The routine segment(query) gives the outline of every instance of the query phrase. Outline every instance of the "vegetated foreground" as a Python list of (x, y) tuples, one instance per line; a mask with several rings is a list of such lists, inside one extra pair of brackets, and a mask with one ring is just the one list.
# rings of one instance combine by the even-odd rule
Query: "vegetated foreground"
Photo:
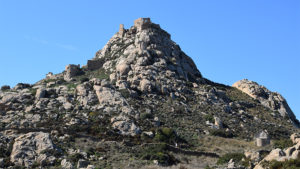
[[(299, 167), (298, 154), (299, 150), (297, 133), (292, 136), (292, 141), (289, 140), (290, 135), (298, 131), (299, 123), (286, 101), (280, 94), (272, 92), (260, 85), (247, 79), (239, 81), (231, 87), (213, 82), (203, 77), (190, 57), (185, 54), (176, 43), (171, 40), (171, 36), (158, 25), (151, 22), (149, 18), (138, 18), (130, 29), (125, 29), (121, 24), (119, 30), (86, 66), (68, 65), (65, 71), (55, 75), (49, 73), (46, 78), (32, 85), (20, 83), (11, 89), (8, 85), (1, 88), (0, 95), (1, 132), (0, 137), (0, 167), (9, 168), (40, 168), (110, 168), (232, 168), (261, 167), (278, 168)], [(256, 139), (262, 142), (259, 148), (255, 143)], [(272, 148), (281, 148), (273, 150), (269, 155)], [(271, 144), (267, 143), (271, 137)], [(275, 162), (280, 161), (289, 160), (285, 162)]]

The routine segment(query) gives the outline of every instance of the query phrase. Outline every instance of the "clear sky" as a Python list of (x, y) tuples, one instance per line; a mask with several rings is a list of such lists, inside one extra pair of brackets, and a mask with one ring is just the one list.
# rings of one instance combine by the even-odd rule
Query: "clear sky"
[(58, 73), (64, 70), (66, 64), (86, 64), (87, 60), (92, 58), (97, 50), (101, 49), (114, 33), (118, 32), (119, 24), (123, 23), (126, 29), (133, 25), (133, 21), (140, 17), (150, 17), (156, 23), (171, 34), (173, 40), (180, 45), (183, 51), (193, 58), (198, 68), (205, 77), (216, 82), (232, 85), (236, 81), (246, 78), (264, 85), (271, 90), (281, 93), (287, 100), (294, 113), (300, 118), (300, 7), (300, 0), (186, 0), (182, 1), (166, 0), (130, 0), (126, 1), (120, 0), (111, 0), (107, 1), (93, 0), (0, 0), (0, 86), (6, 84), (13, 86), (19, 82), (33, 83), (45, 77), (48, 72)]

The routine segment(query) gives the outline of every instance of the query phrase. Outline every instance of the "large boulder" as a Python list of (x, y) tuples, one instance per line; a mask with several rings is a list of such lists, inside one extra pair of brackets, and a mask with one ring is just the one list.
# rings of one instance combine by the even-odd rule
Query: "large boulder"
[(45, 97), (46, 95), (46, 89), (44, 88), (38, 88), (36, 92), (35, 98), (37, 99), (35, 100), (38, 100)]
[(125, 62), (118, 64), (116, 67), (117, 72), (122, 76), (122, 75), (126, 75), (129, 71), (130, 70), (130, 66)]
[(134, 122), (130, 120), (127, 116), (119, 115), (121, 116), (114, 117), (111, 119), (112, 127), (119, 130), (119, 133), (123, 135), (129, 135), (134, 136), (141, 133), (141, 129), (137, 126), (136, 126)]
[(151, 92), (152, 90), (152, 86), (151, 81), (147, 80), (148, 79), (144, 79), (140, 81), (140, 90), (144, 92)]
[(49, 133), (39, 132), (32, 132), (25, 134), (21, 135), (15, 139), (10, 157), (10, 161), (15, 164), (24, 166), (28, 167), (32, 166), (35, 162), (41, 163), (47, 161), (55, 160), (55, 158), (47, 153), (45, 152), (50, 152), (51, 150), (55, 150), (54, 146), (50, 137)]
[(94, 85), (94, 87), (93, 87), (96, 93), (100, 104), (105, 105), (117, 105), (121, 106), (125, 105), (125, 100), (121, 95), (120, 93), (110, 88), (106, 87), (98, 86), (99, 85)]
[(290, 138), (292, 141), (292, 142), (296, 144), (300, 142), (300, 133), (293, 133), (290, 137)]
[(286, 155), (284, 151), (278, 148), (273, 150), (264, 158), (264, 160), (269, 161), (275, 160), (278, 161), (282, 161), (286, 160)]
[(74, 169), (74, 168), (73, 164), (65, 159), (64, 158), (61, 162), (61, 167), (63, 167), (65, 169)]
[(21, 94), (19, 93), (11, 92), (7, 92), (2, 96), (2, 100), (1, 98), (0, 103), (4, 104), (15, 101), (15, 100), (19, 100), (21, 98)]
[(81, 84), (76, 87), (77, 95), (80, 96), (86, 96), (88, 93), (87, 86), (85, 84)]

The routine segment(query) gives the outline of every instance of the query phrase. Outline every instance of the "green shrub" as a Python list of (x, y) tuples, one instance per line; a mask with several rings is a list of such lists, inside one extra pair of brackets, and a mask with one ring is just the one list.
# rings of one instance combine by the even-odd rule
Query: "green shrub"
[(54, 82), (57, 80), (55, 79), (45, 79), (43, 82), (45, 83)]
[(255, 102), (253, 98), (252, 98), (248, 95), (245, 93), (244, 93), (238, 89), (233, 87), (229, 87), (231, 88), (227, 88), (226, 93), (226, 95), (230, 101), (234, 102), (235, 101), (243, 101), (252, 103)]
[(235, 135), (231, 132), (230, 131), (228, 132), (223, 129), (214, 129), (210, 130), (210, 135), (222, 137), (227, 138), (233, 138), (234, 136)]
[(89, 81), (89, 78), (85, 77), (82, 77), (80, 80), (81, 83), (88, 81)]
[(30, 87), (29, 92), (34, 96), (35, 96), (37, 91), (37, 89), (31, 88)]
[(130, 97), (130, 92), (126, 89), (120, 89), (119, 91), (123, 97), (128, 98)]
[[(10, 157), (7, 157), (3, 159), (3, 166), (0, 167), (8, 168), (9, 166), (13, 166), (14, 164), (10, 161)], [(20, 168), (21, 168), (21, 167), (20, 166)]]
[(107, 79), (108, 81), (109, 77), (109, 74), (106, 73), (105, 69), (102, 68), (95, 71), (95, 77), (101, 79)]
[(166, 143), (171, 143), (171, 144), (175, 142), (176, 140), (177, 142), (177, 137), (176, 133), (173, 129), (165, 127), (163, 128), (161, 128), (156, 131), (156, 134), (154, 138), (157, 142), (158, 141)]
[(213, 115), (209, 114), (208, 114), (204, 116), (205, 121), (210, 121), (208, 122), (214, 123), (215, 121)]
[(71, 83), (67, 84), (67, 86), (68, 90), (75, 89), (76, 88), (76, 84), (72, 83)]
[(214, 169), (208, 165), (205, 165), (207, 166), (203, 169)]
[(37, 168), (42, 165), (36, 161), (32, 164), (31, 168), (32, 167), (33, 168)]
[(244, 154), (242, 153), (228, 153), (224, 155), (218, 159), (217, 164), (223, 164), (228, 163), (232, 158), (233, 160), (233, 161), (237, 163), (239, 162), (244, 158), (245, 158)]
[(91, 147), (89, 147), (86, 151), (89, 158), (91, 155), (95, 155), (95, 148)]
[(154, 161), (152, 160), (157, 160), (160, 165), (172, 165), (177, 163), (178, 161), (175, 157), (167, 152), (167, 145), (163, 143), (164, 144), (158, 144), (150, 145), (142, 151), (139, 155), (143, 160), (149, 160)]
[(84, 158), (82, 154), (78, 153), (76, 153), (71, 155), (67, 158), (72, 162), (74, 163), (78, 162), (79, 159), (83, 159)]
[(62, 152), (58, 150), (54, 149), (46, 149), (42, 151), (41, 150), (41, 154), (47, 154), (48, 156), (53, 155), (56, 157), (58, 157), (62, 155)]
[(163, 134), (168, 137), (176, 136), (176, 134), (174, 130), (170, 128), (165, 127), (161, 129), (162, 134)]
[(0, 103), (0, 111), (6, 111), (9, 107), (6, 105), (2, 103)]
[(152, 119), (153, 117), (154, 116), (150, 113), (141, 113), (140, 118), (144, 120), (147, 119)]
[(281, 139), (279, 140), (275, 140), (273, 146), (275, 148), (285, 149), (285, 148), (293, 146), (293, 142), (289, 139)]
[(89, 115), (89, 117), (93, 118), (98, 116), (99, 115), (101, 114), (98, 112), (90, 112)]

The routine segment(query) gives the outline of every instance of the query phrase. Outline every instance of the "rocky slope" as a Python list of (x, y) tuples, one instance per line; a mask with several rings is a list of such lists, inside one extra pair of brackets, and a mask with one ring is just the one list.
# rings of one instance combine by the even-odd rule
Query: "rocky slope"
[(294, 114), (288, 105), (285, 99), (279, 93), (270, 91), (265, 87), (260, 85), (255, 82), (245, 79), (237, 82), (233, 84), (233, 87), (235, 87), (244, 92), (253, 98), (257, 100), (263, 105), (268, 108), (269, 108), (274, 111), (278, 111), (282, 117), (286, 117), (292, 121), (296, 127), (299, 127), (299, 122), (296, 118)]
[(176, 43), (171, 40), (171, 36), (158, 25), (151, 22), (149, 18), (141, 18), (136, 20), (131, 28), (125, 30), (122, 24), (119, 30), (86, 66), (68, 65), (65, 71), (55, 75), (49, 73), (46, 78), (32, 85), (20, 83), (11, 89), (7, 86), (2, 87), (0, 93), (0, 124), (1, 129), (0, 140), (0, 167), (9, 168), (15, 168), (22, 166), (33, 168), (41, 166), (48, 168), (155, 168), (166, 166), (197, 168), (203, 168), (207, 165), (215, 166), (219, 157), (228, 153), (262, 149), (270, 150), (270, 146), (259, 148), (252, 143), (255, 137), (261, 130), (266, 130), (272, 140), (285, 138), (297, 130), (298, 122), (283, 97), (253, 82), (245, 81), (238, 82), (232, 87), (212, 82), (202, 76), (190, 57), (185, 54)]

